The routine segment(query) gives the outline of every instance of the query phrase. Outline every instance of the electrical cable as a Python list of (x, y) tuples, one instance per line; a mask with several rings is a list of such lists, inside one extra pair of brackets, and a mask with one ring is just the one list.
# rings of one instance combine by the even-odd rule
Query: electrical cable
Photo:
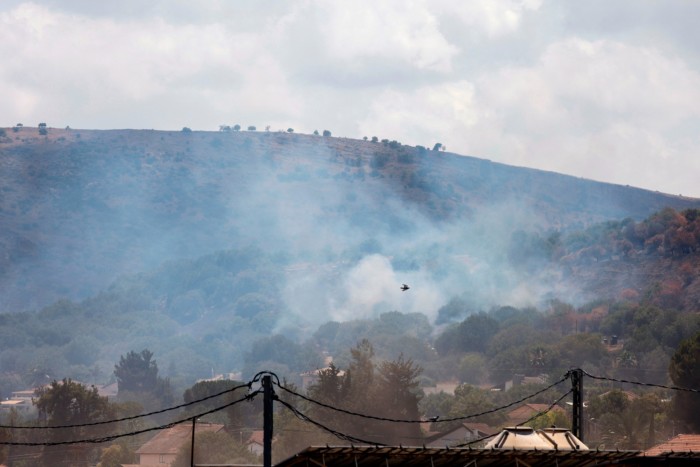
[(655, 387), (669, 390), (691, 392), (696, 393), (700, 393), (700, 389), (685, 388), (672, 386), (663, 385), (651, 383), (630, 381), (629, 380), (619, 379), (608, 377), (604, 377), (592, 375), (584, 370), (580, 370), (584, 373), (583, 374), (591, 378), (599, 380), (604, 380), (613, 382), (626, 383), (631, 384), (651, 387)]
[(0, 425), (0, 429), (16, 429), (39, 430), (49, 429), (86, 427), (114, 423), (142, 418), (163, 413), (196, 404), (222, 395), (246, 387), (250, 390), (252, 382), (249, 382), (203, 398), (171, 407), (143, 414), (105, 421), (93, 422), (81, 424), (50, 426), (16, 426)]
[[(535, 414), (531, 417), (525, 421), (518, 425), (519, 426), (524, 425), (547, 413), (553, 409), (553, 407), (563, 400), (564, 398), (573, 393), (573, 389), (572, 389), (552, 403), (548, 408)], [(496, 436), (501, 432), (499, 432), (484, 437), (454, 446), (455, 447), (462, 447), (471, 445), (491, 438)]]
[[(426, 423), (428, 420), (417, 420), (395, 419), (359, 413), (336, 407), (330, 405), (305, 396), (277, 383), (278, 388), (307, 401), (332, 410), (354, 416), (381, 421), (400, 423)], [(512, 402), (508, 404), (479, 413), (456, 417), (441, 419), (431, 422), (434, 423), (444, 423), (469, 419), (496, 412), (508, 408), (538, 395), (560, 384), (565, 381), (571, 376), (568, 371), (560, 380), (534, 393)]]
[(310, 418), (288, 403), (279, 399), (275, 400), (285, 407), (301, 420), (312, 424), (333, 435), (342, 440), (360, 444), (371, 445), (378, 447), (381, 446), (385, 446), (385, 444), (366, 440), (350, 435), (338, 431), (328, 427)]
[(93, 438), (77, 440), (56, 442), (44, 442), (40, 443), (24, 442), (14, 442), (0, 441), (0, 445), (17, 446), (51, 446), (81, 444), (97, 444), (112, 441), (120, 438), (142, 434), (148, 432), (166, 429), (182, 423), (214, 413), (244, 401), (252, 400), (256, 396), (262, 392), (258, 390), (237, 400), (211, 410), (182, 419), (158, 426), (140, 430), (97, 438)]

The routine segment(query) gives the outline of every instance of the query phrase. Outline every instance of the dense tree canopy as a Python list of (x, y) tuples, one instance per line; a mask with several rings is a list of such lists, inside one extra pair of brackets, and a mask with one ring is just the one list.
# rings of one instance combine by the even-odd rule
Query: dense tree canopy
[[(669, 371), (672, 380), (678, 387), (696, 389), (700, 388), (700, 331), (692, 337), (686, 340), (682, 341), (671, 359)], [(700, 431), (700, 398), (697, 393), (689, 393), (680, 391), (676, 394), (674, 400), (674, 405), (676, 410), (676, 414), (679, 418), (687, 423), (690, 428), (696, 431)]]
[[(114, 412), (106, 397), (100, 396), (96, 387), (86, 387), (69, 379), (58, 381), (54, 380), (51, 384), (37, 390), (35, 404), (40, 414), (40, 418), (45, 418), (49, 426), (82, 425), (112, 419)], [(72, 445), (68, 448), (57, 445), (44, 447), (41, 459), (45, 466), (67, 464), (73, 462), (79, 463), (92, 456), (96, 449), (93, 445)], [(104, 426), (65, 428), (50, 430), (49, 434), (51, 442), (59, 442), (93, 438), (105, 433), (108, 428)]]

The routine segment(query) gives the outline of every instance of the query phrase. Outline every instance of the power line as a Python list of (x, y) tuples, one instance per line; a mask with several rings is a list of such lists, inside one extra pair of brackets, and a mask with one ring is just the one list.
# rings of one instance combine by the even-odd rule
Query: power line
[[(279, 388), (289, 393), (307, 401), (335, 411), (362, 418), (398, 423), (425, 423), (427, 420), (418, 420), (396, 419), (365, 414), (352, 411), (340, 408), (315, 400), (290, 389), (282, 385), (278, 382), (277, 384)], [(457, 417), (438, 419), (432, 423), (444, 423), (469, 419), (493, 413), (505, 409), (534, 397), (560, 384), (565, 381), (570, 377), (570, 373), (567, 372), (561, 379), (538, 391), (505, 405), (478, 413)]]
[(605, 377), (592, 375), (584, 370), (581, 370), (585, 375), (591, 378), (599, 380), (603, 380), (622, 383), (652, 387), (655, 387), (669, 390), (691, 392), (696, 393), (700, 393), (700, 389), (687, 388), (672, 386), (644, 382), (632, 381), (622, 379), (618, 379), (609, 377)]
[[(17, 446), (51, 446), (80, 444), (97, 444), (112, 441), (120, 438), (142, 434), (148, 432), (166, 429), (182, 423), (214, 413), (244, 401), (251, 400), (261, 392), (256, 391), (237, 400), (216, 408), (182, 419), (158, 426), (135, 431), (102, 437), (68, 441), (32, 443), (33, 442), (14, 442), (0, 441), (0, 445)], [(47, 427), (50, 428), (58, 428), (56, 427)]]
[(298, 410), (290, 404), (277, 398), (276, 401), (285, 407), (301, 420), (312, 424), (333, 435), (340, 439), (351, 443), (355, 443), (378, 446), (383, 446), (386, 444), (366, 440), (350, 435), (338, 431), (328, 427), (319, 422), (312, 419)]
[(0, 425), (0, 429), (17, 429), (38, 430), (68, 428), (76, 428), (93, 426), (114, 423), (142, 418), (167, 412), (199, 403), (245, 387), (251, 388), (252, 382), (251, 382), (237, 386), (203, 398), (171, 407), (143, 414), (105, 421), (93, 422), (81, 424), (49, 426), (16, 426)]
[[(559, 398), (554, 402), (546, 409), (535, 414), (531, 417), (518, 425), (525, 425), (531, 422), (537, 418), (547, 413), (553, 409), (556, 405), (573, 392), (573, 388)], [(454, 446), (455, 447), (462, 447), (471, 445), (492, 438), (500, 433), (493, 433), (495, 434), (488, 435), (481, 438), (464, 443)]]

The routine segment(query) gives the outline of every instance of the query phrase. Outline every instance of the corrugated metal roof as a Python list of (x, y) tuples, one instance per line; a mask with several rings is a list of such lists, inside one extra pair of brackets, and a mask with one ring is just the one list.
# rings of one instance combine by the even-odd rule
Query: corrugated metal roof
[(601, 465), (635, 465), (640, 459), (638, 451), (561, 451), (476, 449), (462, 448), (384, 447), (337, 447), (327, 446), (325, 447), (310, 447), (294, 456), (277, 464), (276, 467), (318, 466), (339, 467), (445, 467), (475, 465), (482, 467), (492, 467), (522, 465), (545, 467), (583, 467)]

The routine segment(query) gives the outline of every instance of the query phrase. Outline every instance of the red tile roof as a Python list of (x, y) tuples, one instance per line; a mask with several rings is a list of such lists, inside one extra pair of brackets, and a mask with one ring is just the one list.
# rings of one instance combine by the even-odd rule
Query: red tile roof
[[(142, 446), (135, 452), (138, 454), (176, 454), (182, 444), (191, 439), (191, 433), (192, 425), (187, 423), (183, 423), (161, 431)], [(212, 431), (216, 433), (223, 430), (224, 426), (219, 424), (198, 423), (196, 426), (196, 433)]]
[(249, 438), (246, 442), (246, 444), (256, 443), (262, 446), (264, 442), (264, 432), (261, 430), (256, 430), (251, 433), (251, 435)]
[(700, 452), (700, 434), (680, 434), (675, 437), (644, 452), (644, 455), (649, 456), (656, 456), (672, 452), (676, 453), (683, 452)]
[(539, 412), (544, 412), (548, 410), (559, 412), (566, 412), (562, 408), (556, 405), (550, 409), (548, 404), (529, 403), (531, 404), (524, 404), (513, 410), (507, 413), (508, 420), (508, 424), (515, 426), (525, 422)]

